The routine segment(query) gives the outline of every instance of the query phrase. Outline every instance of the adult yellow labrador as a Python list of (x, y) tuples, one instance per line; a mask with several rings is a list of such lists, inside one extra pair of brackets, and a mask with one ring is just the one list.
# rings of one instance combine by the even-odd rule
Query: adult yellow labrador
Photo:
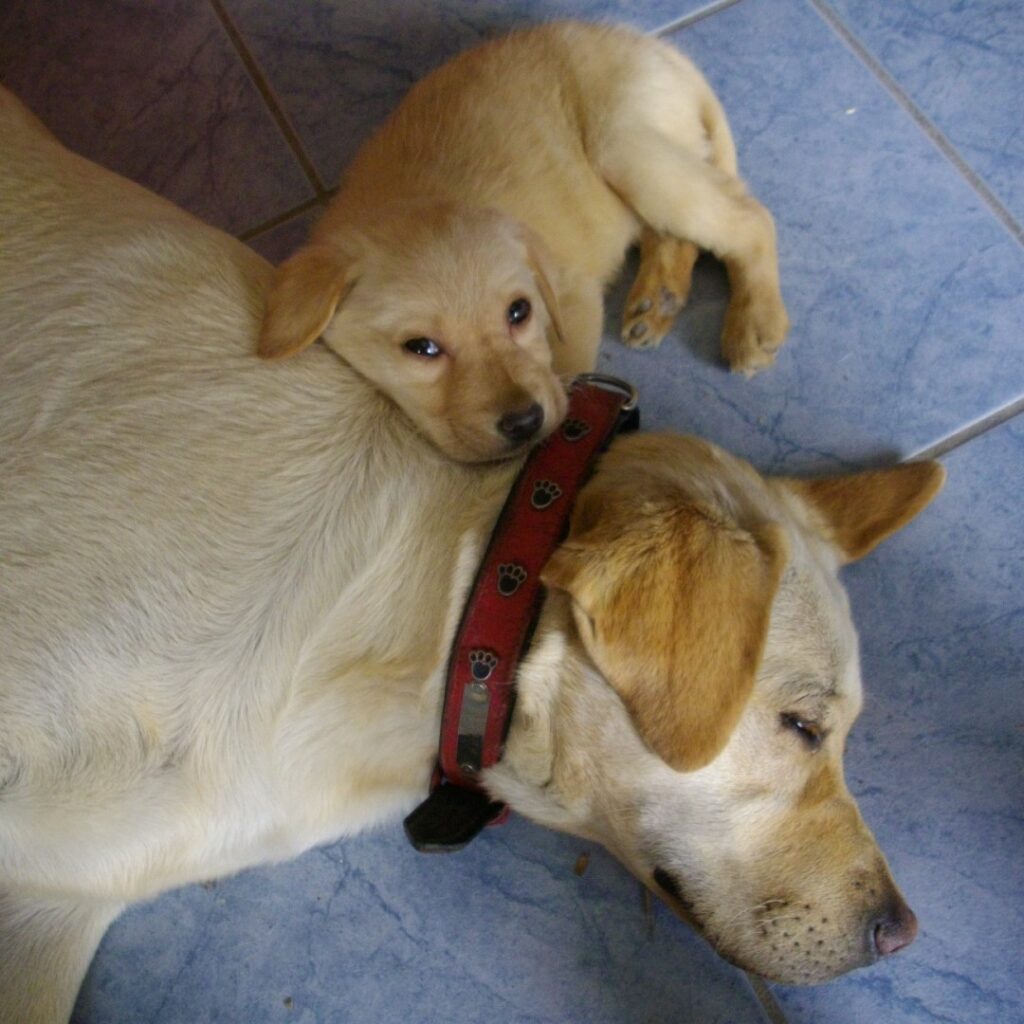
[[(101, 933), (125, 905), (171, 887), (287, 856), (405, 813), (425, 794), (436, 754), (443, 667), (466, 587), (518, 465), (467, 466), (443, 459), (394, 404), (324, 347), (276, 367), (252, 357), (271, 268), (242, 245), (60, 147), (9, 94), (0, 93), (0, 854), (0, 1020), (5, 1024), (64, 1022)], [(930, 462), (821, 481), (772, 480), (701, 440), (654, 434), (617, 441), (580, 497), (569, 537), (545, 569), (549, 593), (518, 681), (519, 696), (504, 758), (484, 776), (487, 790), (533, 820), (603, 842), (634, 874), (694, 922), (726, 958), (766, 976), (792, 982), (818, 982), (892, 952), (912, 939), (916, 925), (842, 779), (842, 744), (861, 703), (855, 634), (836, 570), (912, 518), (940, 487), (942, 471)]]

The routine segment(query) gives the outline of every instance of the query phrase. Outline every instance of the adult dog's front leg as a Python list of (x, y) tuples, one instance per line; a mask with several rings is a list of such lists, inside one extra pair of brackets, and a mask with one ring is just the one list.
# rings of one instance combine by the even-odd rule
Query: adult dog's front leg
[(100, 940), (112, 920), (119, 914), (121, 907), (115, 904), (76, 902), (34, 898), (0, 890), (0, 1024), (64, 1024), (70, 1016), (79, 987)]
[(748, 192), (739, 178), (712, 166), (656, 132), (642, 125), (638, 130), (608, 134), (611, 141), (601, 152), (599, 166), (610, 186), (629, 204), (652, 231), (688, 241), (719, 256), (727, 267), (732, 293), (722, 336), (722, 353), (732, 369), (749, 374), (770, 364), (790, 325), (780, 292), (774, 221), (768, 211)]

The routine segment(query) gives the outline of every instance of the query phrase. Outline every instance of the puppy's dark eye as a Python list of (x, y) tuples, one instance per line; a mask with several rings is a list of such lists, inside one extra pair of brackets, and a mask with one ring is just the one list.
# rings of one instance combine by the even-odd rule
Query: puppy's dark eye
[(529, 319), (532, 309), (530, 302), (525, 298), (521, 297), (514, 300), (509, 306), (507, 312), (507, 319), (510, 325), (516, 326), (524, 323)]
[(412, 354), (426, 358), (435, 358), (442, 355), (443, 351), (439, 344), (433, 340), (425, 337), (411, 338), (403, 343), (403, 348)]
[(817, 723), (809, 720), (796, 713), (784, 713), (780, 716), (782, 725), (786, 728), (798, 734), (803, 742), (812, 750), (816, 750), (821, 746), (825, 733), (821, 726)]

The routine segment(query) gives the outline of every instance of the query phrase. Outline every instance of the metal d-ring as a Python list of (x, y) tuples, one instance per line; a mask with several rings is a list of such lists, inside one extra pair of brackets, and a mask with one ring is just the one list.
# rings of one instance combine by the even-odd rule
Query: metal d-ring
[(638, 401), (638, 393), (636, 387), (629, 382), (614, 376), (598, 373), (584, 373), (575, 376), (575, 382), (591, 384), (610, 390), (619, 392), (626, 396), (626, 400), (622, 406), (622, 412), (627, 413), (636, 408)]

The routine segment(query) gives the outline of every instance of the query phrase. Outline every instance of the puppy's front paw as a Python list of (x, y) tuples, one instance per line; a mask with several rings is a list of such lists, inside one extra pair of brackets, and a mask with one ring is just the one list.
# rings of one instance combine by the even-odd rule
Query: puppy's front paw
[(641, 255), (637, 275), (627, 300), (621, 339), (626, 345), (636, 348), (654, 348), (661, 342), (670, 329), (674, 320), (687, 301), (691, 288), (693, 268), (699, 252), (691, 242), (645, 228), (641, 241)]
[(685, 303), (687, 296), (673, 291), (663, 284), (658, 284), (654, 287), (644, 287), (650, 283), (638, 278), (627, 301), (621, 337), (626, 346), (637, 348), (654, 348), (658, 346), (670, 329), (675, 318)]
[(771, 365), (789, 330), (789, 319), (781, 299), (774, 296), (769, 296), (756, 299), (733, 299), (727, 310), (721, 341), (722, 354), (732, 371), (743, 373), (748, 378), (758, 371)]

